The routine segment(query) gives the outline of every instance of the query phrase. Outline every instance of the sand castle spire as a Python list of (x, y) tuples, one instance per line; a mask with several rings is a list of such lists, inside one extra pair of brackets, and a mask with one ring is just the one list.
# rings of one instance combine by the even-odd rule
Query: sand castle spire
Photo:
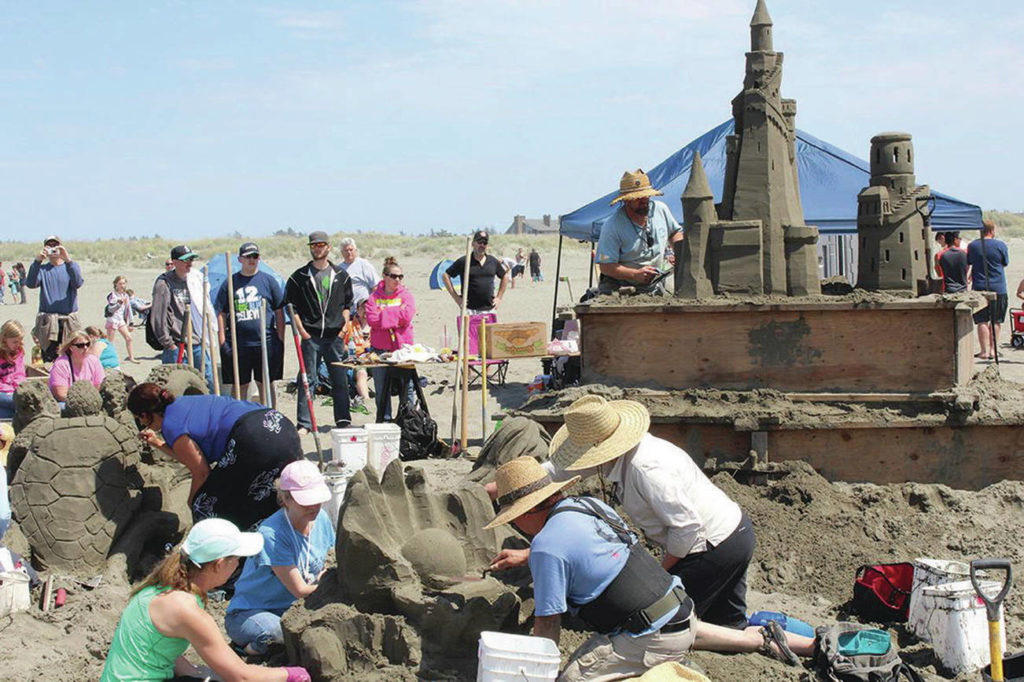
[(773, 51), (772, 35), (772, 20), (768, 12), (766, 5), (765, 0), (757, 0), (755, 11), (750, 23), (751, 33), (751, 51), (755, 52), (762, 51), (770, 52)]
[(690, 176), (687, 184), (682, 196), (683, 200), (690, 199), (696, 199), (713, 198), (713, 194), (706, 176), (700, 152), (696, 151), (693, 159)]

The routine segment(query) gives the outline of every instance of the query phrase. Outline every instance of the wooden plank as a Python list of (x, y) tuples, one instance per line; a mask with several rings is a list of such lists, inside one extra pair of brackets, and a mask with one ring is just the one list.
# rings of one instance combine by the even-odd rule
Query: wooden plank
[(973, 311), (969, 306), (958, 306), (954, 311), (955, 374), (956, 386), (963, 386), (970, 382), (974, 374), (975, 367), (974, 348), (974, 334)]
[(698, 320), (686, 314), (638, 312), (608, 316), (585, 314), (581, 325), (584, 382), (680, 389), (707, 386), (723, 389), (773, 388), (781, 391), (873, 393), (895, 392), (926, 393), (948, 389), (955, 384), (954, 339), (950, 332), (953, 310), (948, 307), (920, 307), (899, 309), (738, 310), (703, 312)]
[(871, 393), (856, 393), (848, 392), (844, 393), (830, 392), (788, 392), (784, 394), (789, 400), (807, 402), (949, 402), (954, 400), (954, 394), (942, 392), (923, 393), (901, 392)]
[(956, 488), (979, 489), (1005, 479), (1024, 480), (1024, 430), (1017, 426), (984, 426), (954, 427), (943, 426), (932, 428), (886, 429), (882, 428), (854, 430), (774, 431), (769, 434), (770, 460), (800, 459), (808, 462), (828, 480), (863, 481), (881, 484), (914, 481), (924, 483), (943, 483)]
[(811, 300), (795, 298), (785, 302), (769, 303), (758, 303), (739, 300), (712, 304), (687, 302), (683, 299), (675, 299), (665, 303), (651, 303), (635, 304), (628, 302), (617, 304), (604, 302), (596, 304), (579, 304), (574, 309), (578, 317), (585, 315), (613, 315), (643, 313), (703, 314), (712, 312), (789, 311), (850, 310), (916, 310), (953, 309), (957, 307), (980, 308), (985, 303), (979, 294), (977, 301), (952, 300), (931, 296), (895, 300), (873, 301), (852, 301), (839, 299), (835, 301)]

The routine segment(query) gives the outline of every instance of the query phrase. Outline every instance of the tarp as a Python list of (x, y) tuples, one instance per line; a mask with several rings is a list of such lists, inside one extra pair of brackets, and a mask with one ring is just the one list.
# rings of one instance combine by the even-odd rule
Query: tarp
[[(856, 233), (857, 195), (869, 183), (870, 175), (868, 162), (798, 129), (796, 147), (800, 190), (805, 223), (818, 227), (821, 233)], [(682, 223), (681, 195), (688, 181), (694, 153), (699, 150), (716, 203), (722, 200), (726, 160), (725, 149), (726, 137), (734, 131), (734, 121), (730, 119), (693, 141), (647, 172), (654, 187), (664, 192), (664, 196), (656, 198), (666, 204), (678, 221)], [(601, 226), (616, 208), (609, 205), (618, 192), (612, 192), (562, 217), (560, 231), (562, 235), (585, 241), (598, 241)], [(981, 208), (932, 190), (936, 199), (932, 220), (932, 230), (939, 231), (981, 229)]]
[[(436, 264), (429, 275), (429, 285), (431, 290), (444, 289), (443, 274), (455, 261), (448, 259), (444, 259)], [(461, 285), (461, 275), (451, 278), (453, 286), (457, 288)]]

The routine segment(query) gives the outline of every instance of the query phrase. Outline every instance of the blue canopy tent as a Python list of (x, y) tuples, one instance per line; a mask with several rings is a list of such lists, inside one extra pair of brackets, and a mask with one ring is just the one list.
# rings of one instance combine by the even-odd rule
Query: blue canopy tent
[[(822, 234), (856, 234), (857, 196), (870, 180), (869, 163), (805, 132), (798, 130), (796, 147), (801, 200), (806, 224), (817, 226)], [(681, 224), (682, 220), (681, 195), (688, 181), (694, 153), (700, 151), (708, 180), (717, 200), (722, 198), (726, 160), (725, 149), (726, 137), (734, 131), (734, 121), (729, 119), (684, 147), (648, 172), (652, 185), (665, 193), (661, 199)], [(616, 208), (609, 203), (618, 193), (612, 192), (561, 217), (560, 234), (583, 241), (598, 241), (603, 224)], [(979, 207), (935, 191), (935, 207), (931, 217), (933, 231), (976, 230), (981, 228), (982, 215)]]
[[(444, 289), (443, 274), (455, 262), (449, 259), (445, 259), (436, 263), (429, 276), (429, 283), (430, 289), (435, 290)], [(457, 288), (461, 285), (461, 276), (451, 278), (453, 286)]]
[[(225, 258), (221, 255), (209, 260), (205, 265), (209, 282), (209, 288), (211, 301), (215, 302), (220, 289), (226, 280), (226, 272), (227, 268)], [(284, 290), (286, 281), (264, 261), (260, 260), (258, 269), (272, 276)], [(236, 258), (231, 257), (232, 273), (241, 272), (241, 265)]]

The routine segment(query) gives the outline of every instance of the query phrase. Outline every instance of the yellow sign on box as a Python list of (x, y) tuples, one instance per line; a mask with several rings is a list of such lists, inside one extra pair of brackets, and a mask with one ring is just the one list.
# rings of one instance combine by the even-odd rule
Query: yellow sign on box
[(521, 357), (532, 357), (546, 355), (547, 343), (546, 325), (542, 322), (522, 322), (518, 323), (498, 323), (486, 325), (486, 351), (488, 359), (497, 359)]

